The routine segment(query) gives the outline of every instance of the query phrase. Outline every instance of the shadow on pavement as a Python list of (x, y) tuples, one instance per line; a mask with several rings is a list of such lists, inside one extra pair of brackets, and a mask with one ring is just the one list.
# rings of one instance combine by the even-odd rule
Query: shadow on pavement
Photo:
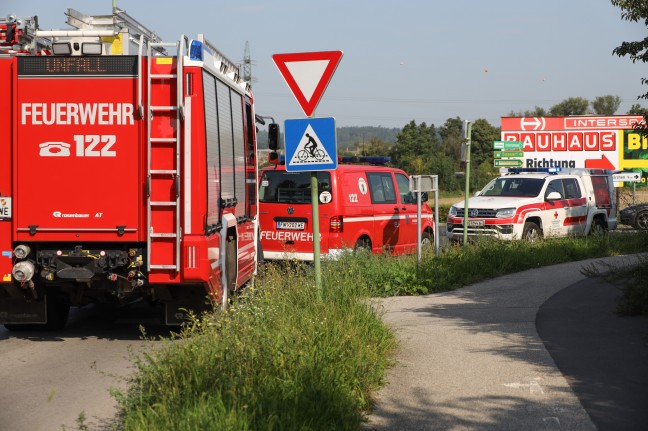
[(588, 279), (564, 289), (552, 297), (540, 308), (536, 321), (538, 332), (549, 352), (599, 430), (648, 430), (648, 316), (620, 316), (615, 312), (620, 292), (616, 287), (600, 279)]

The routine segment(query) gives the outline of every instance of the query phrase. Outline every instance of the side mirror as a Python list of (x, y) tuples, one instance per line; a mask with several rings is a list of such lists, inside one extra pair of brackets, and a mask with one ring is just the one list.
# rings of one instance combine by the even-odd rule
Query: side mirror
[(481, 195), (481, 191), (478, 191), (474, 193), (475, 198), (476, 197)]
[(427, 202), (429, 198), (428, 193), (426, 192), (422, 192), (421, 195), (421, 202)]
[(278, 148), (279, 134), (280, 133), (279, 129), (279, 125), (276, 123), (270, 123), (268, 127), (269, 127), (268, 132), (268, 146), (270, 150), (276, 151)]
[(558, 200), (562, 199), (562, 197), (560, 193), (556, 191), (553, 191), (548, 194), (546, 198), (547, 201), (554, 200)]

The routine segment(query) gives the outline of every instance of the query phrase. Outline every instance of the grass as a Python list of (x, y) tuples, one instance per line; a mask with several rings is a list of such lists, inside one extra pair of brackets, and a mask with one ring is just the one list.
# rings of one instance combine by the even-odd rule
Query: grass
[(311, 280), (311, 268), (299, 265), (287, 266), (267, 266), (255, 286), (225, 314), (195, 322), (176, 339), (164, 341), (162, 348), (150, 352), (136, 360), (138, 374), (129, 393), (119, 398), (124, 410), (124, 428), (130, 430), (172, 429), (193, 430), (215, 429), (222, 430), (358, 430), (363, 411), (370, 407), (369, 394), (378, 387), (395, 345), (395, 338), (381, 322), (369, 305), (360, 300), (368, 294), (344, 282), (353, 276), (329, 266), (324, 270), (323, 298), (319, 299)]
[(371, 395), (379, 387), (396, 348), (395, 338), (366, 299), (377, 296), (412, 295), (450, 290), (499, 275), (562, 262), (645, 251), (647, 236), (643, 234), (538, 241), (534, 243), (494, 241), (482, 241), (467, 248), (449, 247), (438, 257), (426, 252), (419, 266), (415, 256), (395, 257), (351, 252), (338, 261), (322, 262), (322, 298), (315, 292), (313, 267), (296, 263), (266, 265), (251, 288), (233, 304), (229, 311), (197, 319), (177, 336), (166, 339), (134, 358), (136, 372), (129, 390), (116, 396), (122, 409), (123, 429), (130, 430), (171, 429), (194, 430), (358, 430), (371, 406)]

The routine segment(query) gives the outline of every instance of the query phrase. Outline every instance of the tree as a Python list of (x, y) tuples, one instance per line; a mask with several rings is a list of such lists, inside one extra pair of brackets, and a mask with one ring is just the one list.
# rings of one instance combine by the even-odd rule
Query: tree
[[(612, 5), (619, 7), (623, 11), (621, 15), (622, 19), (634, 22), (638, 22), (643, 21), (646, 26), (648, 26), (648, 3), (644, 0), (611, 0)], [(631, 42), (624, 42), (613, 50), (613, 53), (620, 57), (629, 56), (633, 63), (638, 61), (643, 62), (648, 62), (648, 36), (642, 40)], [(648, 78), (641, 78), (642, 85), (648, 84)], [(648, 99), (648, 92), (639, 96), (639, 98)]]
[(639, 104), (633, 104), (627, 113), (629, 115), (641, 115), (647, 118), (648, 114), (648, 108), (644, 108)]
[(621, 98), (618, 96), (607, 95), (596, 97), (592, 103), (592, 107), (595, 113), (599, 115), (614, 115), (618, 109), (621, 103)]
[(480, 166), (483, 162), (493, 166), (493, 141), (499, 140), (501, 135), (500, 128), (491, 126), (487, 120), (483, 119), (477, 119), (472, 126), (471, 141), (471, 164), (474, 166)]
[(510, 117), (544, 117), (548, 115), (547, 111), (544, 108), (536, 106), (533, 110), (527, 110), (523, 112), (521, 111), (516, 112), (514, 111), (510, 111), (508, 115)]
[(460, 161), (461, 157), (461, 146), (464, 140), (463, 137), (463, 122), (459, 117), (447, 119), (443, 126), (439, 127), (439, 134), (442, 140), (442, 146), (445, 154), (457, 161)]
[[(645, 26), (648, 26), (648, 3), (644, 0), (611, 0), (612, 5), (619, 7), (623, 11), (621, 15), (622, 19), (634, 22), (638, 22), (643, 21)], [(624, 42), (613, 50), (613, 53), (621, 57), (628, 55), (633, 63), (639, 61), (644, 63), (648, 62), (648, 37), (645, 37), (643, 40), (631, 42)], [(644, 134), (648, 134), (648, 114), (644, 112), (644, 122), (635, 128), (641, 130)], [(644, 85), (648, 84), (648, 78), (641, 78), (641, 84)], [(638, 96), (638, 98), (648, 99), (648, 92)]]
[(438, 140), (434, 126), (428, 127), (425, 122), (417, 125), (415, 121), (410, 121), (397, 136), (396, 144), (393, 147), (391, 153), (393, 164), (411, 174), (425, 174), (424, 170), (426, 163), (438, 150)]
[(553, 116), (562, 116), (579, 115), (583, 115), (587, 113), (589, 102), (588, 100), (580, 97), (572, 97), (567, 99), (566, 99), (558, 104), (551, 107), (549, 113)]
[(364, 156), (386, 156), (390, 154), (392, 146), (393, 145), (379, 138), (373, 137), (365, 144), (361, 144), (361, 154)]

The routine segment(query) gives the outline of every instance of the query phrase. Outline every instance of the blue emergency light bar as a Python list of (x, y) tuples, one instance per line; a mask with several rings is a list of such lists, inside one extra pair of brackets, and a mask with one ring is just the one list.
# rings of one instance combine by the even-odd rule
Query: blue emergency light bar
[(388, 164), (391, 160), (391, 156), (341, 156), (337, 158), (339, 163), (356, 164), (384, 165)]
[[(338, 156), (338, 163), (353, 164), (387, 165), (391, 160), (391, 156)], [(286, 162), (284, 154), (280, 154), (276, 160), (278, 161), (275, 164), (285, 165)]]
[(552, 168), (508, 168), (508, 173), (546, 173), (555, 174), (561, 171), (561, 168), (554, 167)]
[(189, 53), (190, 60), (201, 61), (203, 61), (203, 51), (204, 47), (203, 43), (197, 40), (191, 40), (190, 44)]

